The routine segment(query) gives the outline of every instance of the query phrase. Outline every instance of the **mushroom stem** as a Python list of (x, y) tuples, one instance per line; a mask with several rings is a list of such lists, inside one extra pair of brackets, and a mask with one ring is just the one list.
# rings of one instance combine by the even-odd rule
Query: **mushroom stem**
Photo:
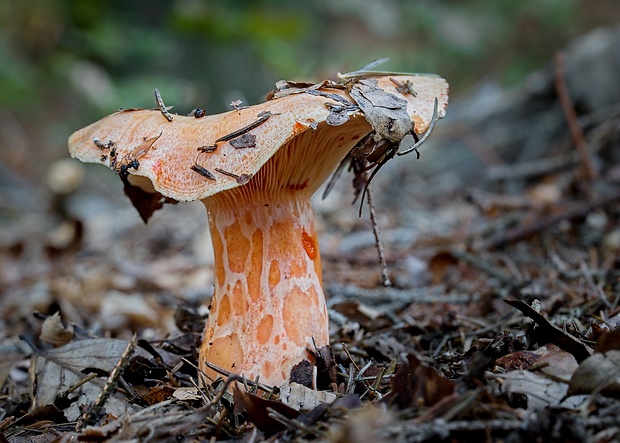
[(200, 352), (200, 367), (211, 379), (218, 375), (204, 365), (206, 361), (251, 379), (259, 376), (263, 383), (278, 385), (289, 379), (292, 367), (304, 359), (311, 359), (306, 348), (312, 349), (313, 341), (320, 347), (328, 344), (329, 335), (327, 310), (322, 288), (320, 255), (309, 192), (297, 190), (279, 193), (276, 197), (267, 192), (256, 191), (248, 193), (247, 191), (217, 195), (203, 201), (208, 212), (215, 259), (215, 290)]

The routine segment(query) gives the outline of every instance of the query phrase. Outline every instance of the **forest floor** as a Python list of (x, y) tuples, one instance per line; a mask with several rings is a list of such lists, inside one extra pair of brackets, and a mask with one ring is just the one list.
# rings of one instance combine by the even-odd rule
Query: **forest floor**
[[(232, 395), (225, 380), (202, 390), (197, 384), (196, 351), (212, 291), (213, 262), (204, 208), (197, 203), (168, 206), (144, 226), (107, 169), (88, 165), (81, 190), (68, 196), (54, 191), (54, 176), (20, 216), (3, 222), (0, 249), (0, 442), (137, 441), (319, 441), (342, 442), (403, 441), (617, 441), (620, 435), (620, 205), (620, 171), (613, 160), (620, 138), (620, 114), (617, 109), (587, 126), (582, 142), (598, 148), (574, 156), (580, 140), (566, 135), (578, 123), (561, 113), (565, 130), (553, 146), (541, 146), (539, 160), (498, 164), (494, 158), (492, 183), (487, 168), (460, 175), (414, 176), (411, 158), (386, 168), (373, 184), (375, 204), (392, 287), (384, 287), (367, 208), (358, 219), (347, 178), (326, 201), (316, 201), (324, 281), (330, 316), (331, 349), (316, 350), (319, 373), (316, 382), (271, 388), (247, 379)], [(441, 145), (462, 134), (462, 129), (452, 120), (432, 147), (441, 158)], [(24, 198), (16, 189), (11, 202)]]

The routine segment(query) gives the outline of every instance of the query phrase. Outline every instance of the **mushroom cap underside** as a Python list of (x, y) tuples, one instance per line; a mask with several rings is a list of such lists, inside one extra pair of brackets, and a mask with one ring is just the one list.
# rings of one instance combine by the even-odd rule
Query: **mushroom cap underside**
[[(251, 177), (283, 146), (305, 131), (345, 131), (348, 121), (339, 126), (331, 126), (326, 122), (333, 109), (344, 104), (338, 97), (356, 105), (344, 88), (325, 87), (318, 89), (325, 94), (298, 92), (256, 105), (216, 115), (200, 117), (173, 115), (173, 121), (168, 121), (159, 110), (120, 110), (74, 133), (69, 140), (69, 150), (72, 156), (84, 162), (103, 164), (117, 171), (147, 178), (151, 183), (153, 189), (164, 196), (180, 201), (204, 199), (222, 191), (245, 184), (239, 177)], [(441, 77), (422, 75), (368, 77), (385, 91), (407, 101), (407, 113), (414, 123), (414, 129), (418, 134), (425, 133), (433, 119), (434, 99), (438, 100), (437, 118), (443, 117), (448, 101), (448, 84)], [(353, 106), (348, 112), (350, 121), (365, 118), (361, 111)], [(197, 164), (216, 178), (208, 178), (191, 169)], [(362, 132), (360, 138), (371, 131), (370, 125), (357, 125)], [(415, 93), (400, 92), (405, 82)], [(298, 149), (314, 149), (309, 144)]]

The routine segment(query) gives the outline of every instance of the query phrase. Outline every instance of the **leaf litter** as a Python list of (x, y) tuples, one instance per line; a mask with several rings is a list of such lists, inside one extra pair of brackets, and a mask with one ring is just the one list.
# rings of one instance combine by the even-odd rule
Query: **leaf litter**
[[(618, 183), (611, 179), (613, 166), (602, 163), (599, 182), (584, 182), (578, 173), (579, 163), (563, 162), (563, 168), (532, 179), (523, 177), (528, 165), (505, 166), (503, 187), (518, 190), (510, 196), (497, 187), (473, 192), (465, 203), (461, 194), (411, 188), (386, 194), (380, 204), (392, 205), (394, 215), (382, 229), (386, 244), (386, 258), (395, 287), (383, 288), (372, 242), (361, 239), (359, 231), (369, 228), (365, 221), (319, 210), (319, 216), (331, 222), (324, 249), (324, 276), (331, 322), (331, 347), (311, 350), (315, 360), (296, 367), (292, 384), (269, 386), (222, 372), (222, 378), (209, 387), (200, 387), (195, 355), (206, 311), (199, 302), (210, 297), (208, 273), (201, 270), (213, 264), (196, 245), (204, 243), (205, 230), (196, 227), (203, 215), (190, 207), (170, 215), (163, 210), (150, 231), (127, 222), (134, 214), (112, 218), (104, 207), (96, 218), (78, 210), (73, 216), (89, 234), (67, 248), (26, 252), (33, 235), (25, 226), (0, 239), (0, 273), (7, 284), (1, 290), (0, 439), (11, 441), (326, 441), (330, 442), (480, 440), (611, 441), (620, 431), (618, 334), (620, 265), (617, 259)], [(370, 103), (397, 113), (399, 107), (374, 96), (372, 85), (360, 84), (358, 107)], [(315, 84), (283, 83), (276, 95), (321, 89)], [(345, 104), (332, 110), (331, 122), (338, 125), (348, 112)], [(617, 139), (609, 137), (598, 153), (617, 148)], [(162, 201), (153, 200), (143, 213), (150, 215)], [(410, 206), (418, 209), (412, 216), (403, 209)], [(585, 134), (586, 139), (597, 132), (593, 126)], [(612, 115), (605, 128), (619, 120)], [(92, 407), (106, 393), (97, 411)], [(134, 331), (140, 338), (131, 346)], [(364, 80), (364, 70), (353, 75)], [(380, 185), (392, 190), (390, 180)], [(346, 205), (347, 194), (336, 205)]]

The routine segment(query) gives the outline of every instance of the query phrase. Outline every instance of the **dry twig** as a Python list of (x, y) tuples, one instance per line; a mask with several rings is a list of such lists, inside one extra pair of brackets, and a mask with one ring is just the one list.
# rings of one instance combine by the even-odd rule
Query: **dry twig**
[(374, 237), (379, 259), (381, 266), (381, 272), (382, 282), (384, 287), (391, 287), (392, 284), (389, 278), (387, 264), (384, 250), (380, 235), (380, 229), (377, 222), (374, 207), (373, 193), (369, 183), (367, 189), (367, 198)]
[(565, 54), (560, 51), (555, 58), (556, 90), (570, 129), (573, 140), (580, 155), (584, 166), (587, 180), (592, 180), (597, 178), (597, 173), (592, 163), (583, 131), (579, 124), (578, 119), (565, 82), (564, 72)]

